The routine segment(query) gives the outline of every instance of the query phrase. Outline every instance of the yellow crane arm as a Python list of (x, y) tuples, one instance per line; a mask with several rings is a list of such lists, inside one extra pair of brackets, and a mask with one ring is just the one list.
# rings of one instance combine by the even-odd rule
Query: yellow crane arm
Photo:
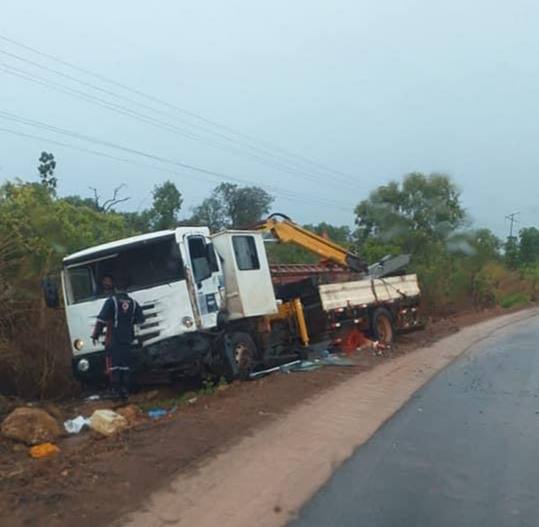
[(362, 272), (366, 270), (366, 265), (361, 258), (343, 247), (333, 242), (298, 225), (285, 215), (279, 214), (272, 214), (267, 220), (257, 226), (257, 229), (272, 233), (275, 238), (284, 243), (293, 243), (310, 251), (318, 255), (324, 259), (329, 260), (353, 271)]

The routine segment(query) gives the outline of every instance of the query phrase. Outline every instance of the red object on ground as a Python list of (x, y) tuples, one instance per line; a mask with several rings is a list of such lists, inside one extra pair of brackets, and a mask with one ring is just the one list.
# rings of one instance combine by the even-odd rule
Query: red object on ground
[(356, 328), (353, 328), (343, 337), (341, 339), (340, 347), (343, 352), (349, 355), (353, 353), (366, 344), (371, 342), (364, 334), (364, 333)]

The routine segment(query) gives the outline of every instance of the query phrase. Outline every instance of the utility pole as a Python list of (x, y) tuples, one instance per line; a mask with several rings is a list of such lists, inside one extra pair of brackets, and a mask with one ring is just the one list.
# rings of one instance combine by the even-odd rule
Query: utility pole
[(510, 231), (509, 238), (513, 238), (513, 230), (514, 224), (520, 223), (515, 218), (516, 216), (520, 214), (520, 212), (513, 212), (505, 217), (506, 220), (509, 220), (510, 224)]

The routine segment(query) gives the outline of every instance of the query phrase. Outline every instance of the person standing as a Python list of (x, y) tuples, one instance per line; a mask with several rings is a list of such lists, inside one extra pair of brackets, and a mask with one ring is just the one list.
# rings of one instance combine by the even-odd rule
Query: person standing
[(99, 314), (91, 337), (94, 345), (103, 332), (103, 328), (107, 327), (107, 344), (108, 355), (110, 359), (111, 384), (114, 395), (124, 400), (128, 398), (129, 394), (131, 361), (131, 346), (134, 339), (134, 331), (135, 325), (143, 324), (145, 319), (141, 306), (135, 300), (129, 296), (125, 290), (128, 285), (124, 282), (118, 279), (116, 292), (107, 298)]

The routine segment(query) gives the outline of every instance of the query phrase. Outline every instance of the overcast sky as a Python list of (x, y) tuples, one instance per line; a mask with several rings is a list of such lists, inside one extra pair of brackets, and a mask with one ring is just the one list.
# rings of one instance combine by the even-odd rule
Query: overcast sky
[[(520, 210), (521, 225), (539, 225), (538, 181), (539, 75), (539, 3), (531, 1), (340, 0), (211, 0), (183, 1), (95, 0), (91, 2), (1, 0), (0, 34), (126, 85), (211, 121), (203, 121), (62, 65), (0, 39), (0, 110), (170, 160), (166, 163), (3, 119), (0, 113), (0, 127), (95, 150), (152, 167), (135, 165), (0, 131), (0, 178), (36, 178), (37, 158), (42, 149), (55, 152), (61, 194), (90, 195), (90, 185), (106, 196), (120, 183), (127, 183), (128, 208), (136, 209), (150, 205), (153, 185), (171, 178), (184, 194), (184, 216), (224, 177), (179, 168), (174, 162), (182, 162), (268, 188), (278, 196), (274, 207), (303, 223), (323, 221), (353, 224), (353, 206), (379, 185), (413, 171), (450, 173), (462, 190), (463, 201), (476, 225), (491, 227), (499, 236), (507, 234), (506, 214)], [(213, 126), (214, 121), (257, 139), (250, 147), (237, 135), (229, 142), (230, 131)], [(51, 82), (100, 98), (92, 101), (52, 89)], [(145, 122), (120, 113), (127, 107)], [(278, 147), (302, 156), (287, 159)], [(63, 72), (75, 79), (58, 76), (42, 66)], [(97, 91), (77, 78), (109, 92)], [(31, 74), (32, 82), (20, 77)], [(104, 108), (95, 102), (116, 106)], [(323, 165), (328, 171), (303, 159)]]

